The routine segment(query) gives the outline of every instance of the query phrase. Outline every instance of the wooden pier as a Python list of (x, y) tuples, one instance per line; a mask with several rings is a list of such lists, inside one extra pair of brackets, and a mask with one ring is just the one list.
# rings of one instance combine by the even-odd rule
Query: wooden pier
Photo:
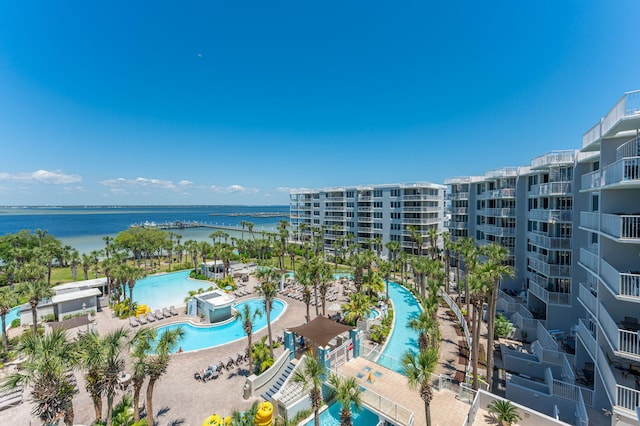
[[(139, 227), (147, 229), (177, 230), (195, 228), (207, 228), (242, 232), (243, 229), (241, 225), (229, 225), (196, 221), (170, 221), (161, 223), (151, 222), (147, 222), (129, 225), (133, 228)], [(257, 234), (264, 232), (273, 231), (262, 228), (254, 228), (253, 232)], [(246, 226), (243, 231), (248, 232), (248, 228)]]

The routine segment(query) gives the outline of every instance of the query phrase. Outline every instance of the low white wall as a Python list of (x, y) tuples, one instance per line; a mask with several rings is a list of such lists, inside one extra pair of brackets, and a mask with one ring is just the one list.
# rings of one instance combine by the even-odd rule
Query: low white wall
[(255, 374), (250, 375), (247, 379), (244, 386), (244, 392), (245, 398), (258, 396), (261, 392), (261, 389), (265, 387), (265, 385), (270, 384), (273, 379), (279, 377), (283, 368), (289, 361), (290, 350), (285, 348), (283, 354), (281, 354), (271, 367), (257, 377)]

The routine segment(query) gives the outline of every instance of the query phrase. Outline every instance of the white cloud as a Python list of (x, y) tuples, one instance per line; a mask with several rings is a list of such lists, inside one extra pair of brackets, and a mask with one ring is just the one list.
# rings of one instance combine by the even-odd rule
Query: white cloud
[(186, 180), (182, 180), (180, 181), (179, 181), (178, 185), (182, 187), (189, 187), (194, 185), (194, 183), (190, 181)]
[(259, 190), (255, 188), (250, 188), (241, 186), (241, 185), (234, 184), (226, 187), (221, 187), (213, 185), (209, 188), (214, 192), (221, 193), (257, 193)]
[(0, 172), (0, 180), (14, 181), (18, 182), (29, 183), (60, 184), (64, 184), (66, 185), (81, 182), (82, 178), (81, 176), (72, 174), (66, 174), (58, 170), (54, 171), (40, 170), (34, 171), (36, 172), (10, 173)]
[(278, 187), (277, 186), (276, 191), (280, 192), (284, 192), (288, 193), (294, 188), (286, 187)]
[[(176, 185), (172, 181), (159, 179), (151, 179), (140, 177), (133, 179), (127, 179), (123, 178), (111, 179), (104, 180), (100, 182), (102, 185), (113, 188), (136, 187), (146, 187), (144, 188), (154, 187), (166, 189), (176, 189)], [(189, 182), (187, 181), (180, 181), (183, 182)]]

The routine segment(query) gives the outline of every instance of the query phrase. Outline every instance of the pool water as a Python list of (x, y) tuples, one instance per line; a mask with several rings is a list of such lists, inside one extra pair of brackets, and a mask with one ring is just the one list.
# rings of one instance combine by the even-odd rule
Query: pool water
[[(340, 426), (340, 412), (343, 406), (339, 402), (335, 402), (319, 414), (319, 424), (322, 426)], [(374, 426), (378, 424), (379, 420), (377, 415), (363, 407), (358, 411), (351, 407), (352, 419), (352, 426)], [(314, 425), (313, 417), (305, 426), (310, 426)]]
[(184, 299), (188, 296), (188, 292), (194, 290), (209, 288), (214, 283), (188, 279), (190, 271), (181, 271), (179, 272), (149, 276), (137, 281), (133, 290), (133, 300), (139, 304), (146, 304), (151, 310), (161, 309), (165, 307), (185, 305)]
[(393, 328), (392, 332), (388, 339), (382, 354), (376, 361), (379, 364), (404, 375), (403, 367), (401, 361), (404, 354), (407, 350), (411, 350), (416, 353), (419, 351), (418, 340), (418, 335), (417, 331), (411, 329), (408, 324), (411, 319), (418, 317), (421, 311), (421, 307), (415, 297), (406, 289), (402, 286), (393, 282), (389, 282), (389, 297), (393, 304), (394, 311)]
[[(181, 326), (186, 333), (179, 345), (185, 352), (198, 350), (226, 344), (246, 337), (239, 318), (221, 324), (197, 326), (185, 322), (168, 325), (157, 328), (159, 334), (166, 330), (171, 330)], [(237, 310), (242, 310), (244, 305), (249, 305), (252, 312), (258, 308), (264, 314), (256, 320), (253, 325), (253, 334), (267, 326), (266, 316), (264, 313), (264, 303), (262, 299), (253, 298), (239, 303), (233, 307)], [(286, 303), (276, 298), (272, 303), (271, 318), (272, 328), (273, 330), (273, 322), (286, 310)]]
[(20, 316), (20, 306), (18, 306), (13, 308), (6, 314), (5, 319), (7, 329), (11, 327), (11, 322), (16, 319), (21, 317)]

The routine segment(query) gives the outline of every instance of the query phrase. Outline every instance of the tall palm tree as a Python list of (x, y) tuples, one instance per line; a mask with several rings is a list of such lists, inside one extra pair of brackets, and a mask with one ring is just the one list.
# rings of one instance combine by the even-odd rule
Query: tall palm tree
[(341, 310), (346, 313), (344, 319), (347, 324), (356, 325), (357, 321), (368, 316), (370, 312), (370, 299), (365, 293), (353, 293), (350, 297), (349, 301), (341, 306)]
[(45, 281), (37, 280), (39, 281), (30, 281), (25, 283), (19, 288), (18, 293), (20, 296), (28, 298), (32, 313), (32, 320), (33, 322), (32, 327), (34, 336), (37, 332), (37, 322), (38, 324), (37, 310), (38, 304), (44, 299), (52, 296), (53, 292)]
[(430, 242), (430, 247), (431, 257), (434, 261), (437, 257), (437, 248), (438, 230), (437, 226), (433, 226), (429, 228), (427, 232), (428, 238)]
[(140, 396), (144, 382), (148, 373), (146, 372), (148, 356), (153, 347), (156, 335), (155, 329), (149, 328), (139, 330), (130, 342), (132, 347), (131, 353), (132, 363), (132, 382), (133, 392), (132, 403), (134, 419), (135, 423), (140, 420), (140, 413), (139, 404)]
[(430, 313), (426, 311), (422, 311), (418, 316), (410, 319), (408, 325), (412, 329), (418, 332), (418, 342), (420, 351), (428, 350), (432, 342), (432, 336), (435, 334), (434, 331), (437, 326), (437, 322)]
[(418, 390), (420, 397), (424, 401), (425, 411), (426, 425), (431, 426), (430, 404), (433, 397), (433, 393), (430, 382), (431, 376), (437, 364), (439, 355), (437, 349), (433, 348), (426, 351), (420, 351), (417, 355), (410, 351), (406, 352), (402, 359), (404, 373), (408, 380), (410, 387)]
[(352, 426), (352, 418), (351, 416), (352, 410), (359, 411), (362, 407), (362, 400), (361, 396), (362, 390), (354, 377), (342, 378), (334, 374), (332, 374), (329, 379), (329, 383), (335, 388), (335, 398), (342, 406), (340, 414), (340, 426)]
[(23, 338), (20, 344), (19, 350), (26, 355), (27, 359), (18, 370), (6, 377), (2, 382), (2, 389), (14, 389), (21, 386), (31, 389), (31, 399), (34, 405), (31, 413), (39, 418), (44, 425), (54, 425), (62, 417), (65, 425), (72, 426), (74, 421), (73, 398), (78, 392), (76, 383), (72, 371), (77, 361), (76, 351), (73, 343), (67, 341), (65, 331), (55, 330), (41, 337), (36, 334), (27, 335)]
[(103, 376), (104, 358), (105, 353), (103, 342), (96, 331), (90, 331), (82, 336), (78, 342), (81, 368), (85, 370), (84, 380), (85, 378), (85, 388), (91, 398), (94, 407), (95, 415), (95, 422), (102, 422), (102, 400), (105, 390), (105, 385)]
[(401, 249), (401, 243), (398, 241), (390, 241), (385, 244), (385, 246), (389, 253), (389, 257), (392, 262), (393, 262), (393, 265), (394, 275), (397, 271), (397, 265), (398, 255)]
[(146, 372), (149, 378), (146, 393), (146, 398), (147, 424), (154, 425), (153, 395), (155, 383), (166, 373), (170, 360), (171, 354), (185, 334), (184, 330), (179, 327), (171, 330), (165, 330), (157, 339), (157, 343), (154, 349), (148, 356), (146, 363)]
[(407, 229), (409, 232), (411, 240), (413, 240), (415, 244), (416, 249), (416, 253), (413, 254), (416, 254), (414, 255), (421, 256), (422, 252), (422, 234), (420, 229), (416, 226), (412, 225), (407, 225)]
[(306, 307), (306, 313), (305, 318), (307, 323), (310, 322), (310, 307), (312, 294), (311, 293), (311, 288), (313, 284), (314, 276), (308, 261), (303, 264), (295, 274), (296, 280), (302, 287), (302, 300)]
[(2, 339), (3, 351), (6, 352), (8, 345), (8, 340), (6, 330), (6, 315), (10, 312), (12, 307), (15, 302), (16, 297), (13, 290), (9, 287), (2, 287), (0, 290), (0, 313), (2, 332)]
[(260, 282), (255, 289), (257, 293), (263, 297), (268, 330), (268, 338), (271, 357), (275, 359), (273, 351), (273, 345), (271, 325), (271, 313), (273, 301), (277, 295), (277, 289), (278, 283), (282, 275), (280, 272), (270, 268), (265, 268), (258, 271), (257, 276)]
[(256, 320), (262, 316), (262, 311), (258, 309), (252, 310), (249, 305), (244, 305), (240, 310), (235, 312), (234, 317), (239, 318), (243, 328), (248, 340), (247, 353), (249, 357), (249, 374), (252, 374), (253, 370), (252, 343), (253, 324)]
[(111, 243), (113, 242), (113, 238), (109, 236), (105, 236), (102, 238), (105, 242), (105, 254), (108, 260), (111, 250)]
[(494, 344), (495, 330), (495, 321), (499, 288), (499, 284), (502, 279), (507, 276), (512, 277), (514, 274), (514, 269), (509, 265), (505, 263), (508, 256), (508, 250), (502, 246), (496, 244), (492, 244), (487, 247), (487, 261), (485, 265), (485, 275), (489, 281), (487, 323), (488, 332), (487, 351), (487, 381), (491, 390), (494, 365), (494, 354), (492, 349)]
[(304, 390), (309, 392), (312, 407), (314, 414), (314, 425), (319, 426), (319, 419), (318, 415), (319, 409), (322, 403), (322, 398), (321, 387), (325, 373), (322, 364), (316, 355), (305, 357), (304, 367), (296, 369), (292, 377), (292, 381), (302, 385)]
[(122, 327), (110, 332), (101, 339), (104, 353), (102, 370), (104, 385), (104, 390), (107, 400), (107, 410), (106, 415), (107, 425), (111, 425), (111, 421), (114, 399), (119, 382), (118, 380), (125, 367), (125, 361), (122, 355), (124, 350), (128, 344), (127, 340), (129, 333), (127, 329)]

